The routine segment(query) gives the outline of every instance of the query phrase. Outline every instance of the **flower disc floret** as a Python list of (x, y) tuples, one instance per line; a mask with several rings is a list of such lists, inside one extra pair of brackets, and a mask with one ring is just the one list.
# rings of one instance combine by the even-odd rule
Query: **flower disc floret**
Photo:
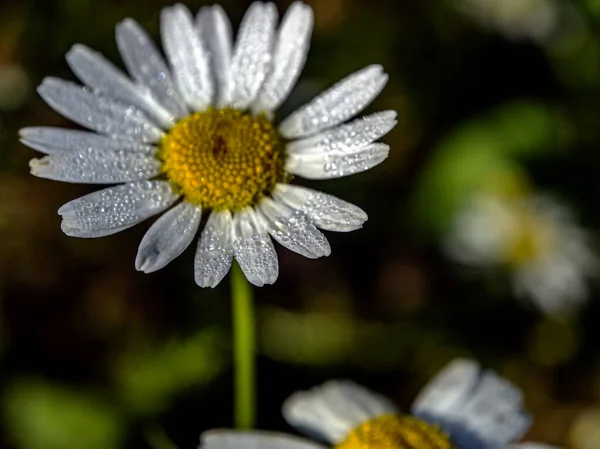
[(407, 415), (386, 414), (367, 421), (351, 431), (344, 441), (335, 446), (335, 449), (454, 449), (447, 434), (442, 432), (439, 427)]
[(162, 168), (175, 190), (181, 193), (187, 201), (209, 209), (237, 211), (256, 204), (264, 197), (270, 195), (277, 183), (285, 180), (284, 161), (284, 148), (279, 135), (272, 122), (263, 115), (256, 116), (229, 108), (223, 108), (194, 113), (180, 120), (162, 139), (158, 155), (162, 162)]

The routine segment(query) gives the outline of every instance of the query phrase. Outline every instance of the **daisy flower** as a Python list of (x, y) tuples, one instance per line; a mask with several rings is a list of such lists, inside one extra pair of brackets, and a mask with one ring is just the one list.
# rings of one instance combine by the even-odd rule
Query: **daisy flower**
[(60, 208), (62, 230), (69, 236), (88, 238), (107, 236), (131, 227), (155, 215), (165, 212), (150, 228), (140, 244), (135, 263), (138, 270), (148, 273), (161, 269), (188, 247), (199, 230), (203, 213), (209, 215), (200, 236), (195, 259), (195, 278), (197, 285), (216, 287), (236, 259), (248, 280), (255, 285), (273, 284), (278, 276), (278, 260), (271, 238), (291, 250), (312, 259), (331, 254), (328, 241), (318, 229), (343, 232), (359, 229), (368, 217), (360, 208), (330, 195), (288, 183), (296, 176), (311, 179), (337, 178), (365, 171), (381, 163), (388, 156), (389, 146), (375, 142), (397, 124), (395, 111), (380, 112), (345, 123), (363, 110), (382, 90), (388, 78), (379, 65), (371, 65), (343, 79), (280, 122), (274, 122), (274, 112), (289, 94), (304, 66), (313, 22), (312, 9), (299, 1), (292, 4), (277, 28), (278, 14), (274, 3), (255, 2), (247, 9), (234, 44), (229, 19), (218, 5), (202, 8), (195, 19), (186, 7), (177, 5), (163, 9), (160, 19), (162, 44), (166, 60), (143, 29), (130, 18), (116, 27), (116, 42), (130, 77), (95, 51), (77, 44), (67, 53), (67, 62), (83, 85), (55, 78), (45, 78), (37, 91), (53, 109), (90, 131), (43, 127), (27, 127), (20, 132), (23, 143), (47, 155), (30, 163), (32, 175), (67, 182), (98, 184), (118, 184), (71, 201)]
[[(350, 381), (331, 381), (310, 390), (295, 393), (283, 404), (283, 413), (286, 421), (300, 430), (339, 449), (554, 449), (549, 445), (534, 443), (516, 443), (530, 427), (531, 419), (524, 410), (520, 391), (509, 382), (490, 371), (482, 371), (479, 365), (471, 360), (457, 359), (444, 368), (420, 393), (411, 407), (411, 414), (402, 414), (388, 399)], [(321, 444), (279, 433), (216, 430), (203, 433), (200, 449), (325, 449)]]
[(559, 25), (559, 19), (562, 11), (558, 3), (554, 0), (459, 0), (456, 4), (458, 9), (464, 14), (477, 22), (483, 27), (491, 29), (498, 32), (507, 38), (513, 40), (523, 40), (527, 39), (541, 43), (545, 43), (556, 31)]
[(531, 299), (544, 313), (557, 315), (577, 309), (589, 296), (587, 278), (595, 275), (597, 268), (597, 260), (591, 248), (589, 235), (577, 223), (565, 206), (554, 199), (542, 195), (530, 194), (505, 195), (497, 193), (486, 192), (475, 196), (456, 216), (446, 239), (445, 247), (450, 257), (464, 264), (476, 267), (506, 267), (512, 275), (513, 290), (518, 297)]

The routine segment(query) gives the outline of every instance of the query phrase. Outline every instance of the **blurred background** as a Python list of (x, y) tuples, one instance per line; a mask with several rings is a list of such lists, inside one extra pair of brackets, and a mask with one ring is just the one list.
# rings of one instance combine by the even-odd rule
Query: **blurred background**
[[(362, 230), (348, 234), (326, 233), (334, 250), (328, 259), (310, 260), (277, 246), (281, 274), (276, 285), (255, 290), (259, 325), (259, 428), (291, 431), (280, 415), (281, 402), (291, 393), (334, 377), (348, 377), (390, 396), (405, 409), (434, 372), (456, 356), (472, 356), (519, 384), (536, 419), (527, 439), (578, 449), (600, 448), (600, 307), (596, 260), (600, 211), (600, 0), (314, 0), (315, 29), (306, 69), (278, 119), (342, 77), (369, 64), (381, 63), (390, 75), (388, 86), (368, 111), (395, 109), (399, 115), (399, 125), (384, 139), (392, 148), (388, 161), (369, 172), (334, 181), (296, 182), (331, 193), (364, 208), (371, 217)], [(107, 238), (85, 241), (63, 235), (57, 210), (63, 203), (96, 189), (33, 178), (27, 164), (36, 153), (18, 143), (18, 128), (35, 125), (72, 126), (43, 103), (34, 89), (47, 74), (73, 80), (63, 56), (73, 44), (84, 43), (120, 63), (114, 37), (114, 24), (126, 17), (134, 17), (157, 39), (159, 10), (172, 2), (160, 0), (2, 0), (0, 12), (0, 447), (13, 449), (146, 448), (172, 440), (179, 448), (195, 448), (203, 429), (232, 426), (232, 387), (229, 286), (226, 281), (213, 290), (197, 288), (193, 280), (193, 249), (153, 276), (134, 271), (136, 249), (149, 223)], [(225, 0), (221, 3), (237, 26), (250, 1)], [(206, 2), (190, 0), (185, 2), (194, 12)], [(481, 197), (498, 206), (478, 208)], [(281, 13), (290, 3), (276, 1)]]

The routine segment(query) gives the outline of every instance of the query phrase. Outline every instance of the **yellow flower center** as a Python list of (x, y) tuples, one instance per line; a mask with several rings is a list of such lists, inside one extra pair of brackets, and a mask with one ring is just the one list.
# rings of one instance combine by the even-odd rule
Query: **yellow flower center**
[(432, 425), (408, 415), (402, 415), (386, 414), (368, 421), (353, 429), (345, 440), (335, 446), (335, 449), (456, 449), (450, 441), (449, 436), (441, 431), (438, 426)]
[(536, 217), (532, 211), (524, 210), (515, 210), (517, 228), (516, 233), (507, 249), (505, 256), (507, 263), (513, 267), (517, 267), (530, 262), (546, 252), (552, 243), (551, 230), (540, 218)]
[(255, 116), (234, 109), (224, 108), (195, 113), (180, 120), (162, 139), (158, 155), (163, 164), (162, 168), (175, 190), (183, 195), (187, 201), (211, 209), (236, 211), (255, 204), (263, 197), (269, 195), (277, 183), (285, 181), (286, 175), (284, 171), (284, 146), (278, 133), (272, 122), (262, 115)]

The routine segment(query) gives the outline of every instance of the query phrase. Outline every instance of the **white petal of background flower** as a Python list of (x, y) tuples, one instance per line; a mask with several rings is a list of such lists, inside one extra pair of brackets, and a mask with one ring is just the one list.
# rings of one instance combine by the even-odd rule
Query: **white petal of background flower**
[(139, 247), (135, 262), (136, 269), (145, 273), (151, 273), (163, 268), (187, 249), (196, 235), (201, 221), (202, 211), (200, 207), (184, 201), (161, 216), (150, 228), (144, 236)]
[(475, 390), (467, 401), (457, 414), (458, 420), (471, 430), (475, 431), (479, 436), (493, 444), (507, 444), (522, 437), (531, 425), (531, 417), (523, 410), (522, 395), (519, 389), (493, 372), (488, 371), (483, 373)]
[(285, 138), (295, 138), (304, 137), (339, 124), (351, 118), (362, 111), (366, 106), (370, 104), (381, 91), (387, 82), (388, 76), (383, 72), (383, 68), (379, 65), (371, 65), (346, 77), (289, 116), (280, 124), (280, 131)]
[(148, 155), (140, 152), (118, 151), (107, 151), (91, 149), (83, 149), (79, 151), (51, 155), (38, 159), (32, 159), (30, 163), (31, 173), (37, 177), (72, 183), (108, 184), (143, 180), (157, 176), (161, 171), (161, 163), (152, 155)]
[(481, 195), (471, 200), (468, 206), (459, 211), (444, 242), (444, 248), (450, 257), (465, 264), (480, 265), (490, 265), (500, 262), (515, 233), (518, 229), (518, 223), (515, 219), (513, 210), (493, 195)]
[(523, 443), (511, 445), (510, 444), (509, 449), (562, 449), (557, 446), (553, 446), (541, 443), (536, 443), (526, 442), (528, 443)]
[(285, 401), (282, 409), (284, 417), (289, 424), (311, 435), (319, 436), (330, 443), (335, 444), (346, 438), (349, 432), (368, 420), (385, 414), (397, 412), (397, 408), (386, 398), (350, 381), (329, 381), (308, 391), (296, 392)]
[(233, 257), (232, 236), (233, 231), (232, 216), (229, 211), (212, 211), (202, 232), (199, 240), (195, 258), (195, 281), (201, 287), (216, 287), (228, 272), (231, 266)]
[(374, 143), (358, 150), (343, 152), (335, 152), (316, 154), (291, 154), (286, 158), (285, 168), (287, 172), (309, 179), (327, 179), (338, 178), (366, 171), (384, 161), (387, 157), (389, 153), (389, 146), (382, 143)]
[(323, 446), (308, 440), (289, 435), (274, 432), (256, 431), (213, 430), (202, 434), (200, 448), (203, 449), (325, 449)]
[(231, 24), (228, 17), (220, 5), (212, 5), (201, 8), (196, 18), (196, 26), (200, 34), (210, 56), (212, 73), (214, 79), (216, 84), (215, 87), (216, 94), (215, 103), (219, 108), (229, 104), (231, 95), (230, 70), (233, 43), (233, 34)]
[(519, 439), (531, 425), (531, 419), (523, 409), (521, 392), (508, 381), (490, 371), (482, 372), (478, 364), (469, 360), (458, 359), (452, 362), (435, 377), (424, 389), (413, 403), (412, 410), (414, 415), (430, 422), (440, 424), (444, 428), (450, 427), (455, 434), (452, 438), (460, 438), (462, 433), (476, 436), (479, 441), (484, 441), (492, 447), (496, 445), (504, 445)]
[(238, 109), (246, 109), (256, 97), (270, 69), (272, 60), (272, 50), (275, 34), (275, 28), (278, 16), (276, 6), (272, 3), (255, 2), (250, 5), (241, 23), (231, 62), (231, 75), (232, 90), (231, 105)]
[(48, 127), (28, 127), (20, 130), (21, 142), (26, 145), (40, 152), (53, 155), (60, 154), (66, 154), (89, 150), (109, 152), (120, 150), (143, 153), (147, 155), (155, 154), (156, 148), (152, 146), (121, 138), (105, 136), (96, 133), (69, 129)]
[(272, 242), (266, 230), (265, 225), (253, 209), (249, 207), (234, 214), (232, 229), (232, 243), (235, 257), (245, 275), (249, 282), (260, 287), (266, 284), (272, 284), (277, 280), (279, 267), (277, 256)]
[(183, 117), (189, 113), (184, 101), (177, 89), (175, 89), (172, 77), (162, 56), (152, 40), (139, 24), (133, 20), (128, 18), (116, 26), (116, 40), (121, 56), (130, 75), (141, 85), (145, 86), (151, 90), (152, 94), (160, 104), (178, 118)]
[(294, 86), (304, 66), (309, 49), (313, 23), (313, 15), (311, 7), (301, 2), (294, 2), (288, 9), (282, 21), (277, 35), (273, 53), (272, 69), (261, 88), (257, 98), (251, 107), (254, 112), (272, 112), (285, 100)]
[(164, 128), (169, 129), (176, 118), (154, 100), (147, 88), (135, 84), (113, 64), (100, 54), (81, 44), (75, 44), (66, 55), (67, 61), (72, 70), (82, 82), (96, 93), (105, 95), (134, 106), (142, 110)]
[(62, 217), (64, 225), (69, 228), (87, 231), (99, 231), (127, 226), (139, 223), (150, 217), (163, 211), (176, 201), (178, 197), (172, 190), (169, 183), (165, 181), (142, 181), (108, 188), (94, 192), (69, 202), (62, 206), (58, 212)]
[(325, 237), (308, 219), (305, 214), (298, 210), (293, 209), (281, 202), (275, 201), (269, 198), (264, 198), (258, 206), (257, 211), (262, 214), (267, 224), (267, 229), (269, 233), (276, 241), (289, 250), (296, 252), (308, 258), (317, 258), (330, 255), (331, 251), (330, 245)]
[(147, 143), (155, 142), (162, 136), (162, 132), (141, 110), (108, 97), (102, 96), (92, 93), (80, 86), (70, 82), (54, 78), (45, 78), (38, 88), (38, 93), (56, 111), (78, 124), (104, 134), (126, 136)]
[(309, 218), (315, 226), (328, 231), (347, 232), (361, 228), (363, 224), (368, 219), (367, 215), (363, 210), (356, 206), (331, 195), (299, 186), (284, 184), (278, 184), (273, 193), (273, 197), (295, 209), (299, 210)]
[(290, 154), (304, 155), (329, 153), (333, 152), (338, 153), (344, 153), (353, 152), (361, 149), (372, 143), (389, 132), (397, 123), (395, 111), (383, 111), (359, 118), (351, 122), (336, 127), (310, 137), (290, 142), (286, 145), (286, 151)]
[(214, 88), (209, 63), (208, 54), (202, 42), (201, 37), (194, 25), (193, 18), (190, 12), (185, 6), (178, 4), (171, 7), (164, 8), (161, 13), (161, 35), (164, 48), (169, 60), (177, 87), (190, 107), (198, 111), (206, 109), (211, 103), (214, 95)]
[(480, 373), (480, 366), (472, 360), (456, 359), (450, 363), (431, 380), (421, 391), (413, 403), (411, 409), (414, 416), (437, 415), (443, 415), (452, 414), (455, 410), (460, 409), (467, 400), (470, 394), (475, 388), (478, 382)]
[(585, 279), (586, 273), (586, 268), (578, 266), (572, 258), (560, 251), (556, 251), (536, 261), (531, 262), (517, 270), (514, 274), (513, 285), (517, 296), (530, 299), (544, 312), (549, 314), (562, 315), (571, 313), (587, 300), (589, 293), (587, 283)]

